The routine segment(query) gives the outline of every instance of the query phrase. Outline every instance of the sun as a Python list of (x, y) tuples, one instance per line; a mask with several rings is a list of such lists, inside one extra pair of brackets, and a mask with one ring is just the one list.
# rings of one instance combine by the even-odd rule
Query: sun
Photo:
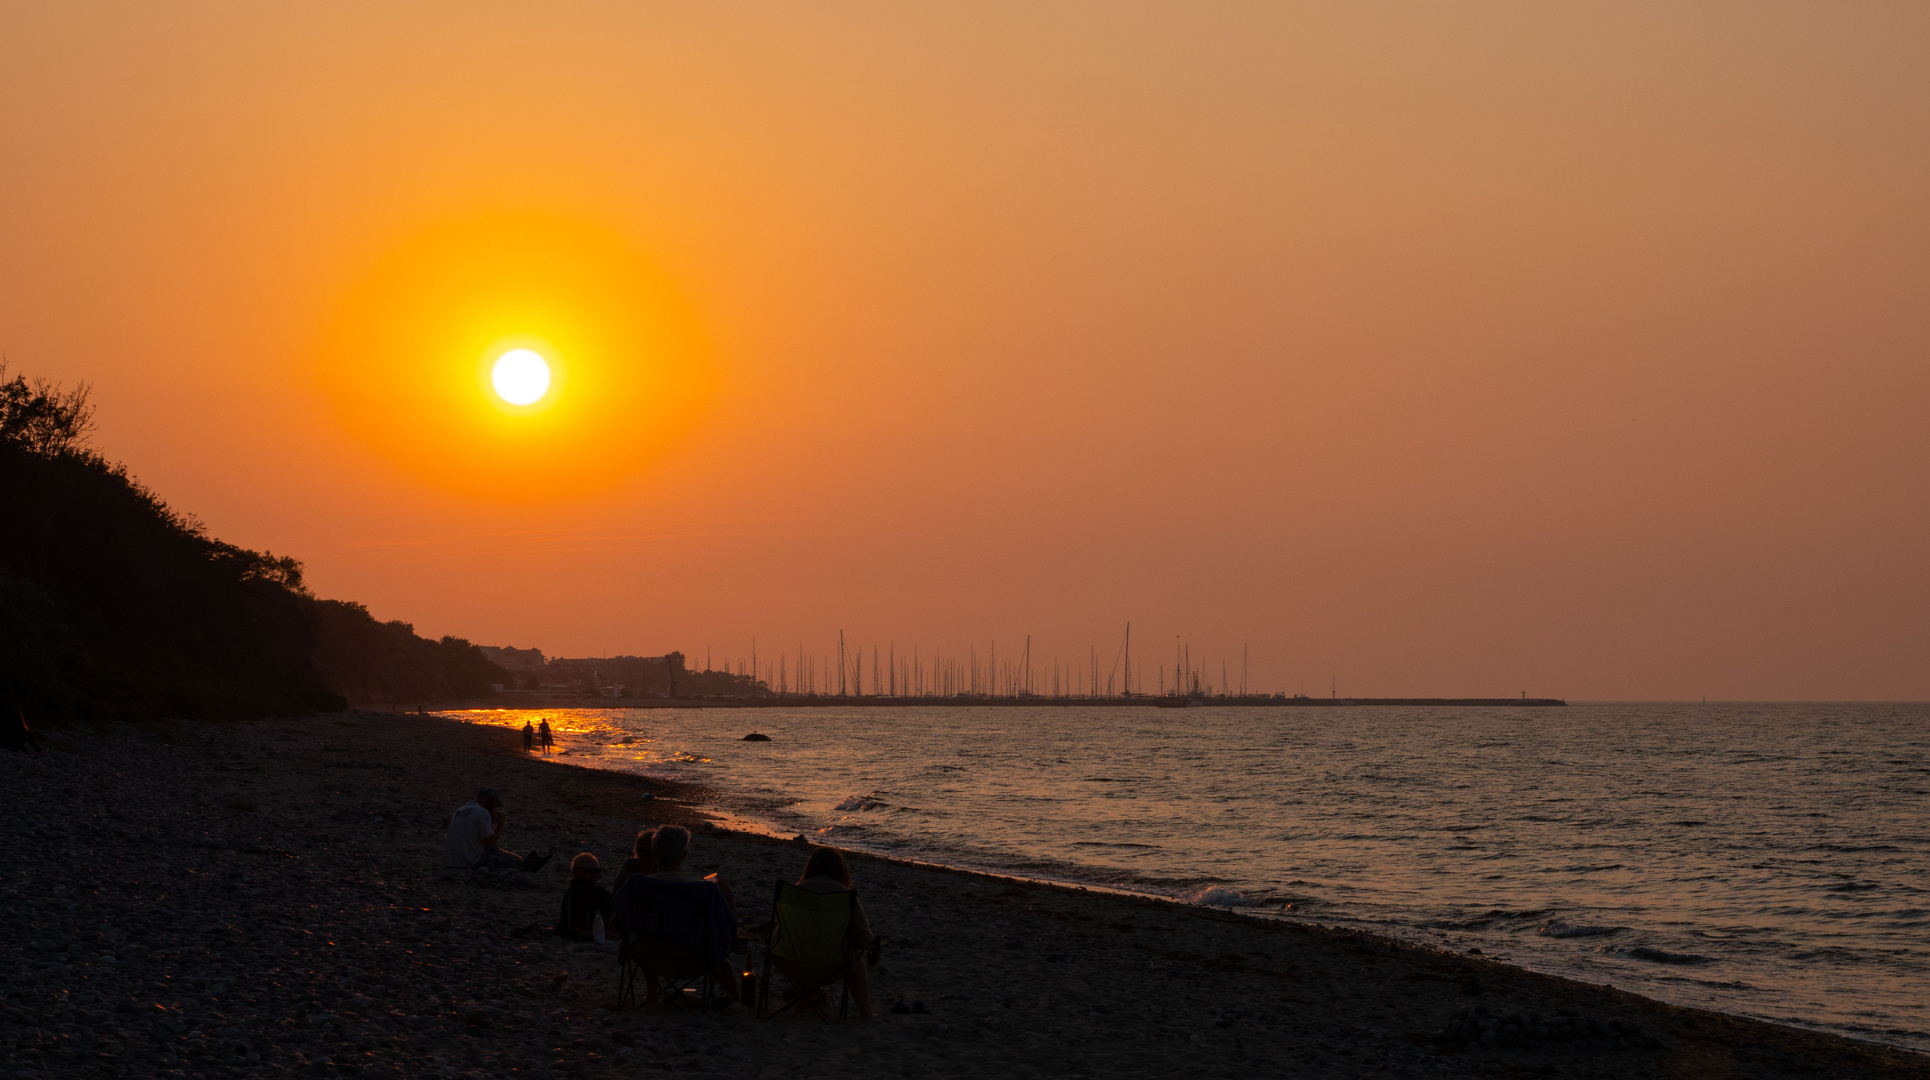
[(551, 372), (548, 362), (539, 354), (528, 348), (516, 348), (504, 352), (494, 363), (491, 374), (491, 382), (496, 394), (509, 404), (520, 406), (531, 405), (542, 399), (549, 390), (551, 383)]

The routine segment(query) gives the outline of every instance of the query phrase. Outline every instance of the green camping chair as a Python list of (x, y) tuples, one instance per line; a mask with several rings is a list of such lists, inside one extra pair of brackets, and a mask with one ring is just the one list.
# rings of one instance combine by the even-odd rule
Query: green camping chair
[[(772, 922), (767, 929), (763, 973), (758, 989), (757, 1016), (769, 1016), (801, 1000), (809, 1003), (813, 1011), (826, 1022), (832, 1021), (826, 1006), (816, 998), (818, 991), (836, 982), (841, 988), (837, 1019), (846, 1019), (852, 994), (846, 979), (850, 964), (857, 962), (861, 949), (851, 942), (848, 935), (856, 901), (855, 891), (818, 893), (781, 880), (776, 884)], [(793, 987), (793, 997), (771, 1009), (772, 968), (786, 977)]]

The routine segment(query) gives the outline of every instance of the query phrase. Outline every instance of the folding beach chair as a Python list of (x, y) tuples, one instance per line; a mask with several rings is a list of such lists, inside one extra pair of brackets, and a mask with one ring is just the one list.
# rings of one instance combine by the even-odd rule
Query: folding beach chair
[[(696, 1006), (702, 1011), (731, 1000), (715, 984), (712, 973), (721, 967), (736, 929), (728, 926), (720, 940), (714, 912), (723, 901), (714, 882), (667, 882), (639, 875), (627, 880), (616, 905), (620, 927), (618, 1009), (665, 1002), (688, 1007), (694, 994)], [(646, 989), (640, 1001), (637, 994), (637, 977), (642, 974)]]
[(760, 1017), (775, 1015), (770, 1006), (773, 966), (792, 983), (792, 998), (779, 1004), (776, 1012), (802, 999), (822, 1020), (831, 1021), (827, 1006), (818, 1000), (817, 992), (835, 982), (841, 988), (837, 1019), (844, 1020), (848, 1014), (851, 991), (846, 979), (850, 964), (856, 962), (860, 950), (849, 941), (848, 933), (856, 902), (855, 891), (819, 893), (779, 880), (775, 889), (772, 925), (768, 928), (757, 1013)]

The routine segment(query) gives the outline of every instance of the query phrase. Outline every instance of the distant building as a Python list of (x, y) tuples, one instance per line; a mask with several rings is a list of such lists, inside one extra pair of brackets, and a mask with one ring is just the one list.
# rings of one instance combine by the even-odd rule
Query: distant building
[(681, 653), (660, 657), (621, 656), (598, 658), (557, 658), (550, 660), (545, 669), (544, 685), (569, 688), (586, 695), (604, 696), (669, 696), (675, 684), (684, 677)]
[(480, 650), (486, 658), (505, 670), (527, 672), (543, 670), (546, 663), (543, 653), (537, 648), (519, 649), (512, 647), (480, 646)]

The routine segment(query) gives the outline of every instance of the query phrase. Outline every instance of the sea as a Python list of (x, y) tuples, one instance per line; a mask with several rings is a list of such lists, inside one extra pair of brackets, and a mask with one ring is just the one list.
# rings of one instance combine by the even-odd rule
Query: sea
[(1554, 707), (1258, 707), (978, 706), (488, 710), (448, 714), (472, 722), (513, 726), (540, 715), (558, 732), (561, 761), (703, 784), (738, 825), (898, 857), (1243, 910), (1264, 917), (1355, 927), (1671, 1001), (1930, 1052), (1930, 704), (1595, 704)]

